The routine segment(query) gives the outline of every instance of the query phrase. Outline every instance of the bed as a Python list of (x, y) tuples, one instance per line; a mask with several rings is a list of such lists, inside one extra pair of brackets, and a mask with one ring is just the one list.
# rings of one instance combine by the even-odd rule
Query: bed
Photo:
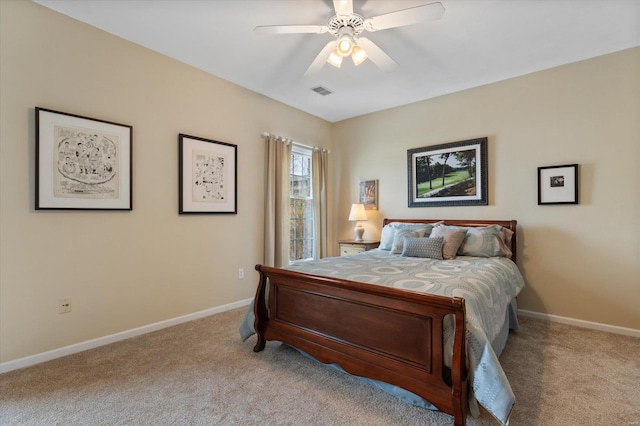
[[(501, 424), (506, 424), (515, 399), (498, 360), (510, 328), (517, 328), (515, 298), (525, 284), (516, 266), (517, 254), (516, 221), (384, 219), (380, 248), (356, 255), (293, 263), (284, 269), (258, 265), (259, 283), (254, 300), (240, 329), (244, 340), (255, 331), (257, 342), (253, 350), (262, 352), (267, 341), (273, 340), (288, 344), (323, 363), (335, 365), (353, 375), (365, 378), (386, 391), (395, 394), (399, 392), (424, 402), (424, 407), (437, 409), (453, 416), (455, 425), (465, 425), (468, 412), (477, 415), (477, 402), (484, 406)], [(440, 260), (410, 252), (424, 242), (439, 243), (441, 252), (451, 251), (449, 234), (460, 237), (462, 231), (463, 239), (453, 253), (453, 259)], [(474, 236), (495, 235), (497, 239), (488, 252), (486, 243), (463, 244)], [(391, 250), (385, 251), (390, 234), (393, 241)], [(414, 231), (423, 227), (427, 230), (422, 235)], [(456, 272), (467, 271), (467, 275)]]

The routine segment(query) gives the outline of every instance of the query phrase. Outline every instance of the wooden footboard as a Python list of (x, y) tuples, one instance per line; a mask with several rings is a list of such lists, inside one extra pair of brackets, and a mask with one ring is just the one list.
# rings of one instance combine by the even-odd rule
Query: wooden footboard
[[(255, 300), (255, 329), (259, 338), (253, 351), (262, 351), (268, 340), (280, 341), (299, 348), (324, 363), (335, 363), (351, 374), (376, 379), (399, 386), (426, 399), (442, 411), (453, 415), (455, 425), (465, 425), (468, 391), (465, 340), (465, 306), (464, 299), (414, 293), (391, 288), (307, 274), (281, 269), (256, 265), (260, 278)], [(450, 375), (445, 373), (443, 342), (443, 324), (445, 315), (455, 315), (455, 337)]]

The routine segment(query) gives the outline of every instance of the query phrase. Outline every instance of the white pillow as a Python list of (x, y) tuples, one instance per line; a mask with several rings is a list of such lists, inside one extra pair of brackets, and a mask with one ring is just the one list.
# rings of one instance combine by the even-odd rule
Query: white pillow
[(393, 224), (388, 224), (383, 227), (381, 234), (381, 239), (379, 249), (384, 250), (391, 250), (395, 233), (395, 228)]

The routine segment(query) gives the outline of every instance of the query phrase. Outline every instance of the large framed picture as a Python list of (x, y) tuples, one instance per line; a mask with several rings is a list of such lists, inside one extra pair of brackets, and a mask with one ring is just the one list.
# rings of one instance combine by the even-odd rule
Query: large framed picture
[(106, 210), (132, 210), (132, 126), (36, 107), (35, 111), (36, 133), (36, 150), (35, 209)]
[(378, 210), (378, 180), (368, 180), (366, 181), (361, 181), (359, 191), (359, 203), (364, 205), (366, 210)]
[(538, 167), (538, 205), (553, 204), (578, 204), (578, 164), (565, 165), (542, 167)]
[(179, 214), (237, 214), (237, 145), (183, 134), (179, 134)]
[(414, 207), (488, 205), (487, 137), (481, 138), (411, 149), (407, 151), (408, 175), (408, 207)]

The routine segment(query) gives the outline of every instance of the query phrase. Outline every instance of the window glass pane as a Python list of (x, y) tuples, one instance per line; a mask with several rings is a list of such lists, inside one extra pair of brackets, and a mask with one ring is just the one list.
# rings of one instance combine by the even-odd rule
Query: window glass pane
[(314, 227), (312, 189), (311, 151), (305, 153), (296, 151), (292, 153), (291, 158), (290, 181), (291, 185), (290, 200), (290, 260), (308, 259), (313, 257), (313, 250), (314, 244), (313, 237)]
[(311, 197), (311, 157), (307, 155), (303, 155), (298, 153), (292, 153), (291, 160), (291, 170), (290, 174), (291, 178), (291, 197), (303, 197), (307, 198)]

